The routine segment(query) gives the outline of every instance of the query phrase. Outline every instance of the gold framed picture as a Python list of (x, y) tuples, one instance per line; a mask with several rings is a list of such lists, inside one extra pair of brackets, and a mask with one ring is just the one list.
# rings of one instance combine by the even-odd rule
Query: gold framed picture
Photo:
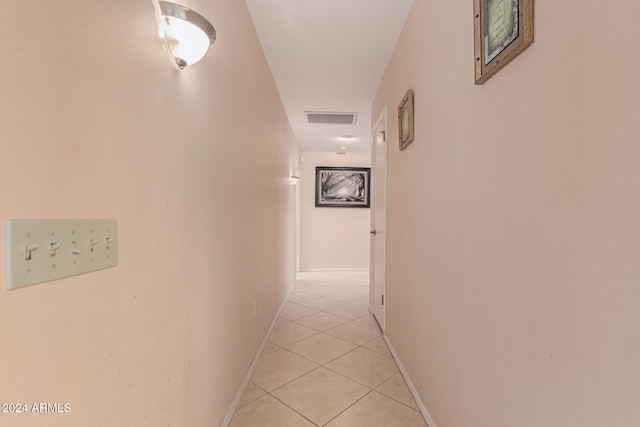
[(413, 90), (409, 89), (406, 93), (398, 108), (399, 141), (399, 148), (402, 152), (414, 139), (414, 95)]
[(480, 86), (533, 43), (533, 0), (474, 0), (475, 30), (475, 83)]

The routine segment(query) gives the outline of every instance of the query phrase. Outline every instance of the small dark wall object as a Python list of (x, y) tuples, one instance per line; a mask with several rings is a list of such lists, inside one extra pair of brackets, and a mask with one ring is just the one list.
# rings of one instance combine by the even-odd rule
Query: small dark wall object
[(315, 202), (315, 207), (339, 207), (370, 208), (370, 168), (346, 167), (319, 167), (316, 167)]
[(402, 152), (414, 139), (414, 94), (413, 90), (409, 89), (404, 96), (398, 108), (399, 143), (399, 148)]

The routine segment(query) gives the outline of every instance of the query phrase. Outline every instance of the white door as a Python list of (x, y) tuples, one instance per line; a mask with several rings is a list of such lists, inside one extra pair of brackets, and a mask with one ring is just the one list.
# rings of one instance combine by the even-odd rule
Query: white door
[(371, 216), (370, 235), (370, 308), (383, 331), (385, 331), (385, 307), (386, 273), (386, 190), (387, 164), (387, 109), (385, 106), (373, 129), (373, 139), (371, 153), (371, 167), (372, 171), (371, 178), (371, 207), (370, 212)]

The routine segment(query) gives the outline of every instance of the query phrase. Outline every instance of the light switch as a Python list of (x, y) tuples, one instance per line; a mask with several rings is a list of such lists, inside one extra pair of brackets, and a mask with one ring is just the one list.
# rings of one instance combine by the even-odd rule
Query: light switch
[(56, 256), (56, 252), (61, 246), (59, 243), (55, 242), (54, 243), (50, 243), (50, 251), (51, 249), (50, 255), (51, 257), (55, 257)]
[(117, 266), (118, 256), (117, 221), (113, 219), (13, 219), (5, 221), (5, 269), (6, 277), (5, 284), (7, 291), (31, 285), (60, 279), (103, 269)]
[(32, 252), (38, 248), (38, 245), (32, 244), (30, 244), (25, 247), (26, 258), (24, 258), (28, 261), (32, 259)]

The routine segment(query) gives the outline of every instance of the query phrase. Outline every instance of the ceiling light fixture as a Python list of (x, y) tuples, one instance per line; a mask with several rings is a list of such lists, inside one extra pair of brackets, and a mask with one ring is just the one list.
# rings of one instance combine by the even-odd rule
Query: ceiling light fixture
[(344, 135), (340, 137), (341, 139), (346, 140), (350, 140), (354, 138), (354, 136), (352, 135)]
[(164, 40), (168, 50), (181, 70), (187, 66), (198, 62), (206, 53), (210, 45), (214, 43), (216, 39), (216, 33), (214, 28), (208, 20), (194, 11), (183, 6), (173, 3), (165, 1), (159, 1), (160, 10), (162, 15), (162, 20), (160, 23), (160, 33)]

